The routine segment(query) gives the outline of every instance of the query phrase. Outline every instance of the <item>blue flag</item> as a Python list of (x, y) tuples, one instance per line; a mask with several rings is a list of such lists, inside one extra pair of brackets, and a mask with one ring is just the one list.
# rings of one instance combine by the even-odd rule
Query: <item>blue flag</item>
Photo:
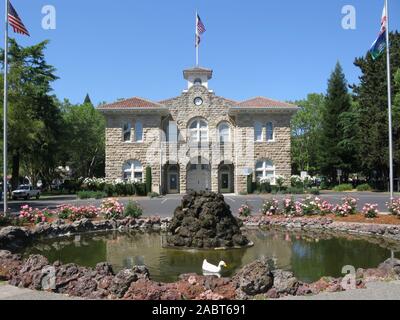
[(376, 60), (385, 50), (387, 45), (386, 41), (387, 17), (386, 4), (383, 10), (381, 22), (381, 27), (379, 35), (372, 45), (369, 52), (370, 52), (373, 59)]

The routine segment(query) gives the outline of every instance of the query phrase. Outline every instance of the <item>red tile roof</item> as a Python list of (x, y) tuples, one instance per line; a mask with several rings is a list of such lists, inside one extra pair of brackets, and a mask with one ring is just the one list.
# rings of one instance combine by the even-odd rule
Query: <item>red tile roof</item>
[(268, 98), (262, 97), (257, 97), (239, 103), (237, 106), (239, 107), (260, 108), (275, 108), (273, 107), (279, 108), (286, 107), (290, 108), (292, 107), (296, 107), (295, 105), (284, 102), (276, 101)]
[(114, 109), (123, 109), (136, 108), (140, 109), (155, 108), (160, 108), (164, 106), (161, 104), (137, 97), (132, 97), (134, 98), (127, 99), (104, 105), (100, 106), (99, 109), (105, 109), (103, 110)]

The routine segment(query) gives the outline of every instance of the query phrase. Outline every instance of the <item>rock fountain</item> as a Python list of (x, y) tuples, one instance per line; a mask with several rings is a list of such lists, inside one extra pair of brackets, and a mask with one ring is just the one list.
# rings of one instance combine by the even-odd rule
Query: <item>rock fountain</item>
[(253, 245), (242, 233), (241, 229), (243, 222), (233, 216), (229, 206), (224, 200), (223, 195), (210, 192), (191, 192), (183, 198), (181, 205), (175, 210), (173, 218), (168, 228), (167, 247), (208, 249), (225, 248), (223, 249), (236, 248), (240, 248)]

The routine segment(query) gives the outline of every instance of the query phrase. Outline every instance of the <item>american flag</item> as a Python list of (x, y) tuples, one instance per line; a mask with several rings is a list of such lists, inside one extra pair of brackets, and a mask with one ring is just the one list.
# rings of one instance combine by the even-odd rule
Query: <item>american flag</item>
[(197, 15), (196, 32), (196, 47), (199, 46), (199, 45), (201, 41), (201, 35), (206, 32), (206, 29), (199, 15)]
[(9, 23), (12, 27), (15, 33), (18, 33), (24, 35), (30, 36), (29, 32), (28, 31), (22, 21), (18, 15), (18, 14), (12, 5), (10, 1), (8, 1), (8, 19)]

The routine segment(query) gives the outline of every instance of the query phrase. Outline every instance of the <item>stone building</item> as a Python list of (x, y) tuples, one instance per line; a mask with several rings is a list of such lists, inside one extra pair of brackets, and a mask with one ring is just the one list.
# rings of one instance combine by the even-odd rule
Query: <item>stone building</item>
[(247, 191), (247, 176), (252, 175), (254, 179), (269, 179), (273, 185), (278, 175), (289, 179), (291, 172), (291, 137), (290, 119), (299, 108), (294, 105), (261, 97), (239, 102), (218, 96), (209, 88), (209, 82), (212, 78), (213, 70), (197, 67), (185, 70), (183, 74), (189, 86), (178, 97), (156, 102), (136, 97), (101, 106), (99, 110), (105, 115), (107, 121), (106, 132), (106, 176), (108, 180), (124, 179), (144, 181), (146, 168), (151, 167), (153, 191), (166, 194), (185, 193), (189, 190), (208, 190), (225, 193), (239, 193)]

